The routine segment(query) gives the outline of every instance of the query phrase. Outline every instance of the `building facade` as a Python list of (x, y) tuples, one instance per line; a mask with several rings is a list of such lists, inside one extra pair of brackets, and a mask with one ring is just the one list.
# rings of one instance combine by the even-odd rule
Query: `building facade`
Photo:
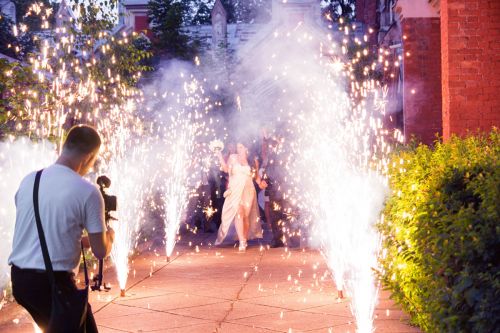
[[(317, 0), (289, 0), (285, 2), (281, 0), (272, 0), (272, 19), (266, 23), (228, 23), (226, 11), (220, 0), (215, 0), (211, 13), (211, 25), (184, 26), (184, 32), (199, 44), (204, 53), (212, 56), (213, 60), (222, 65), (236, 64), (242, 56), (247, 55), (253, 46), (270, 35), (277, 26), (283, 24), (296, 24), (301, 21), (312, 23), (321, 21), (321, 9)], [(144, 32), (151, 38), (147, 9), (148, 0), (124, 0), (120, 8), (120, 24), (123, 30), (127, 31)]]
[(137, 32), (141, 32), (145, 33), (149, 37), (151, 37), (151, 33), (149, 27), (148, 15), (148, 11), (147, 7), (148, 1), (146, 0), (125, 0), (120, 3), (120, 23), (130, 30)]
[[(440, 136), (447, 140), (453, 133), (462, 136), (470, 132), (487, 131), (500, 125), (500, 80), (496, 79), (500, 72), (500, 0), (471, 0), (466, 2), (462, 0), (356, 0), (356, 21), (362, 23), (365, 29), (374, 29), (376, 33), (370, 34), (369, 42), (374, 53), (383, 49), (387, 59), (398, 65), (383, 79), (389, 88), (388, 109), (398, 126), (402, 128), (406, 139), (415, 138), (422, 143), (431, 144)], [(265, 24), (228, 24), (226, 12), (221, 2), (217, 0), (212, 11), (212, 25), (186, 27), (186, 32), (198, 41), (220, 66), (241, 62), (257, 42), (266, 38), (280, 24), (295, 24), (300, 21), (321, 24), (321, 9), (317, 0), (273, 0), (272, 20)], [(147, 12), (147, 0), (125, 0), (121, 8), (122, 13), (121, 24), (129, 30), (150, 33)]]
[(462, 136), (479, 131), (489, 131), (493, 127), (500, 127), (500, 94), (496, 93), (500, 85), (497, 77), (500, 71), (500, 2), (495, 0), (393, 0), (357, 0), (357, 20), (377, 31), (376, 37), (372, 42), (375, 48), (381, 47), (391, 53), (393, 59), (400, 60), (401, 64), (395, 80), (387, 80), (393, 96), (398, 96), (403, 115), (404, 133), (406, 138), (413, 136), (423, 143), (431, 144), (436, 138), (436, 133), (446, 140), (453, 134)]

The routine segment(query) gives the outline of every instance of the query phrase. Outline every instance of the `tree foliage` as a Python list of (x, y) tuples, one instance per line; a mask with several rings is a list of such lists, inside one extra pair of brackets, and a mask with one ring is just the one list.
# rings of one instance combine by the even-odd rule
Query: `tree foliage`
[[(134, 33), (130, 35), (113, 35), (112, 30), (115, 23), (115, 16), (113, 12), (117, 5), (117, 1), (111, 0), (101, 0), (94, 2), (82, 0), (74, 0), (72, 4), (74, 10), (78, 9), (80, 16), (77, 25), (71, 23), (66, 27), (74, 38), (76, 43), (74, 52), (68, 53), (60, 53), (60, 57), (67, 61), (62, 62), (57, 59), (60, 64), (52, 64), (54, 70), (58, 70), (60, 66), (69, 63), (75, 63), (80, 64), (70, 74), (75, 82), (89, 80), (95, 81), (101, 94), (108, 103), (115, 103), (127, 95), (127, 89), (135, 86), (140, 77), (140, 73), (151, 69), (145, 62), (151, 55), (149, 43), (140, 42), (146, 38), (142, 35)], [(64, 41), (65, 35), (59, 35), (60, 42)]]
[[(41, 25), (43, 20), (42, 15), (26, 15), (29, 11), (30, 7), (34, 5), (36, 1), (30, 0), (14, 0), (16, 11), (16, 22), (24, 24), (27, 26), (27, 30), (32, 32), (39, 31), (42, 29)], [(59, 7), (59, 4), (48, 0), (37, 0), (36, 3), (46, 8), (52, 8), (53, 13), (57, 12), (57, 8)], [(51, 23), (54, 23), (54, 16), (52, 16)]]
[[(81, 15), (79, 19), (81, 29), (77, 29), (73, 26), (69, 27), (77, 40), (78, 46), (78, 54), (74, 55), (79, 58), (97, 59), (93, 62), (93, 66), (88, 66), (89, 72), (82, 75), (89, 75), (100, 84), (101, 88), (105, 90), (112, 90), (124, 84), (127, 87), (134, 87), (140, 77), (139, 73), (151, 70), (146, 61), (151, 57), (151, 44), (147, 38), (143, 35), (134, 33), (132, 35), (124, 37), (119, 35), (113, 35), (111, 32), (115, 22), (112, 12), (117, 3), (106, 0), (102, 0), (100, 6), (93, 5), (88, 1), (77, 2), (74, 6), (79, 6)], [(109, 73), (119, 76), (119, 81), (109, 79)], [(110, 10), (102, 11), (103, 6), (110, 6)]]
[(15, 47), (17, 43), (17, 39), (13, 33), (13, 22), (7, 17), (0, 14), (0, 52), (13, 58), (17, 57), (15, 50)]
[[(36, 45), (34, 37), (42, 28), (42, 20), (43, 15), (26, 15), (34, 4), (33, 0), (18, 0), (14, 2), (16, 11), (16, 24), (9, 18), (0, 13), (0, 52), (16, 59), (25, 60), (29, 53), (35, 49)], [(46, 0), (41, 0), (36, 2), (40, 9), (41, 8), (52, 8), (52, 13), (59, 4), (53, 4)], [(15, 35), (14, 33), (14, 27), (18, 28)]]
[[(336, 34), (336, 37), (342, 44), (343, 61), (350, 74), (350, 80), (356, 84), (362, 85), (373, 80), (379, 82), (383, 76), (383, 72), (380, 66), (373, 66), (377, 61), (378, 53), (378, 49), (372, 48), (368, 42), (370, 38), (371, 31), (360, 31), (358, 26), (353, 22), (355, 11), (355, 0), (324, 0), (322, 3), (322, 15), (329, 28)], [(361, 102), (363, 98), (360, 93), (353, 97), (356, 102)]]
[(194, 51), (189, 44), (189, 38), (182, 32), (182, 28), (185, 24), (185, 22), (189, 8), (186, 2), (175, 0), (151, 0), (148, 4), (148, 15), (154, 37), (154, 41), (155, 47), (160, 54), (164, 54), (171, 57), (189, 58)]
[(268, 21), (271, 17), (271, 7), (272, 3), (268, 0), (233, 0), (233, 4), (235, 9), (234, 14), (236, 22), (248, 23), (259, 22), (264, 22)]
[(35, 45), (33, 38), (33, 33), (29, 30), (25, 30), (17, 29), (17, 34), (14, 33), (15, 26), (13, 21), (8, 17), (4, 16), (0, 14), (0, 53), (2, 53), (16, 59), (25, 59), (30, 52), (34, 49)]
[(191, 21), (191, 24), (196, 25), (200, 25), (211, 24), (211, 7), (209, 7), (207, 3), (203, 2), (201, 2), (196, 9), (196, 6), (195, 9), (193, 17)]
[[(116, 1), (111, 3), (107, 0), (100, 0), (96, 3), (83, 0), (77, 0), (72, 3), (74, 9), (79, 8), (80, 16), (77, 22), (67, 22), (65, 28), (56, 30), (53, 25), (45, 26), (43, 31), (39, 31), (37, 36), (44, 48), (36, 49), (24, 63), (10, 64), (2, 61), (2, 70), (0, 74), (2, 101), (0, 108), (0, 122), (10, 131), (15, 130), (19, 132), (33, 132), (33, 128), (54, 117), (64, 115), (60, 121), (65, 121), (65, 126), (70, 126), (81, 121), (89, 121), (96, 118), (95, 114), (97, 106), (103, 112), (111, 112), (115, 106), (122, 104), (134, 95), (135, 87), (143, 72), (151, 69), (146, 62), (151, 56), (149, 39), (141, 35), (114, 34), (111, 29), (114, 25), (114, 15), (108, 10), (104, 10), (116, 5)], [(26, 16), (47, 15), (47, 11), (39, 11), (32, 8)]]
[(355, 16), (355, 6), (356, 0), (322, 0), (322, 12), (325, 17), (332, 21), (336, 21), (342, 18), (346, 21), (349, 22), (353, 20)]
[(36, 75), (34, 75), (30, 67), (21, 64), (17, 62), (10, 62), (5, 59), (0, 59), (0, 140), (5, 135), (15, 130), (16, 125), (23, 125), (25, 121), (29, 119), (29, 114), (17, 111), (24, 110), (26, 103), (35, 104), (48, 90), (47, 84), (38, 82)]

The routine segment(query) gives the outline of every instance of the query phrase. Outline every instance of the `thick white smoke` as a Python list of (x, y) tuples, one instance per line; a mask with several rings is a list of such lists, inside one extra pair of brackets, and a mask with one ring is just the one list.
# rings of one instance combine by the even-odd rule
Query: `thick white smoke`
[(359, 332), (371, 332), (373, 323), (373, 312), (377, 297), (377, 285), (372, 269), (376, 267), (379, 239), (375, 228), (386, 193), (383, 177), (370, 170), (375, 147), (379, 141), (377, 137), (380, 123), (375, 111), (367, 109), (364, 103), (355, 104), (348, 95), (346, 71), (340, 43), (317, 27), (303, 24), (291, 27), (280, 25), (242, 61), (241, 75), (247, 83), (240, 92), (243, 105), (250, 106), (238, 114), (242, 120), (237, 130), (252, 132), (256, 121), (274, 129), (275, 134), (282, 139), (280, 161), (286, 176), (284, 191), (292, 211), (298, 210), (301, 216), (300, 225), (292, 226), (309, 232), (311, 242), (320, 247), (332, 272), (338, 289), (346, 292), (352, 299), (352, 311), (356, 318)]
[(216, 137), (214, 129), (217, 122), (210, 114), (214, 107), (209, 94), (206, 90), (207, 82), (196, 67), (188, 63), (173, 60), (162, 64), (157, 74), (157, 79), (145, 88), (146, 111), (157, 132), (158, 150), (155, 158), (160, 164), (158, 169), (159, 177), (156, 183), (163, 202), (163, 216), (165, 223), (165, 243), (167, 256), (171, 255), (178, 237), (179, 227), (186, 218), (186, 209), (190, 196), (196, 188), (200, 180), (202, 166), (200, 162), (208, 153), (206, 148), (208, 141)]
[(12, 249), (12, 242), (16, 216), (15, 195), (21, 181), (26, 175), (32, 172), (48, 166), (54, 162), (56, 158), (56, 149), (55, 145), (47, 141), (42, 141), (38, 143), (34, 143), (30, 139), (22, 137), (11, 140), (0, 142), (0, 236), (2, 240), (0, 243), (0, 293), (7, 288), (10, 281), (10, 267), (7, 262)]

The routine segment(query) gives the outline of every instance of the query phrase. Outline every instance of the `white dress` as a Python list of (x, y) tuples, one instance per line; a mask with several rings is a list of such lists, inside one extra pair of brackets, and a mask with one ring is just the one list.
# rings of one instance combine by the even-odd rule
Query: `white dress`
[[(233, 241), (237, 239), (245, 241), (249, 239), (262, 238), (262, 230), (259, 219), (258, 212), (256, 191), (252, 180), (251, 169), (249, 165), (241, 165), (237, 160), (236, 155), (231, 155), (228, 162), (229, 174), (229, 184), (223, 207), (220, 227), (219, 227), (217, 239), (214, 245), (218, 245), (227, 239)], [(243, 206), (244, 214), (249, 217), (249, 226), (247, 235), (244, 234), (243, 227), (243, 218), (238, 212), (240, 206)]]

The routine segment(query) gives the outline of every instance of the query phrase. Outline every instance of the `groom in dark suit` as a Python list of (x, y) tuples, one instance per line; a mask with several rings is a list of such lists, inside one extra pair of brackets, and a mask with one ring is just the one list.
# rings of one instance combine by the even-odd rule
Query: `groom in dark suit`
[(224, 199), (223, 194), (227, 188), (227, 180), (225, 174), (220, 170), (220, 166), (214, 164), (209, 171), (210, 199), (211, 197), (212, 206), (215, 210), (212, 220), (216, 225), (218, 229), (221, 223), (222, 207), (223, 209)]
[(282, 184), (284, 176), (282, 167), (278, 163), (277, 149), (278, 141), (276, 138), (269, 138), (267, 162), (264, 167), (264, 171), (261, 182), (258, 186), (262, 189), (265, 189), (265, 194), (269, 197), (271, 226), (273, 235), (273, 239), (271, 245), (272, 248), (283, 247), (285, 244), (285, 238), (283, 232), (283, 228), (286, 218), (285, 214), (283, 213), (284, 203), (282, 188)]

